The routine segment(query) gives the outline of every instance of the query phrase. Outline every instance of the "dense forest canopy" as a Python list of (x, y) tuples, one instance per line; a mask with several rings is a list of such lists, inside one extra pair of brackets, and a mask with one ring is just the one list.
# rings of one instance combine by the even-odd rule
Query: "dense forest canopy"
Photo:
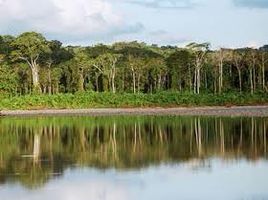
[(36, 93), (52, 94), (63, 93), (71, 93), (87, 91), (106, 92), (151, 93), (169, 90), (183, 92), (189, 92), (198, 94), (203, 93), (220, 93), (232, 91), (256, 93), (257, 92), (267, 92), (267, 86), (268, 44), (258, 49), (248, 48), (211, 50), (209, 43), (191, 43), (184, 48), (180, 48), (175, 46), (167, 46), (149, 45), (135, 41), (131, 42), (118, 42), (111, 45), (100, 44), (93, 46), (82, 47), (78, 46), (63, 46), (60, 41), (48, 41), (45, 37), (38, 33), (32, 32), (26, 32), (17, 37), (9, 36), (0, 36), (0, 93), (4, 94), (21, 95)]

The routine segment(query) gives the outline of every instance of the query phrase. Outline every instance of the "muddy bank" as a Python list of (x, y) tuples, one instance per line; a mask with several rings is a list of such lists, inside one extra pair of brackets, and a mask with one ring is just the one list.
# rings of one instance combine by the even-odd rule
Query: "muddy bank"
[(205, 107), (183, 108), (117, 108), (119, 109), (114, 108), (92, 109), (65, 109), (59, 110), (55, 109), (43, 110), (23, 110), (5, 111), (1, 111), (1, 116), (53, 116), (58, 115), (62, 116), (67, 115), (79, 115), (98, 116), (102, 116), (125, 115), (173, 115), (204, 116), (251, 116), (268, 117), (268, 106), (237, 106), (233, 107)]

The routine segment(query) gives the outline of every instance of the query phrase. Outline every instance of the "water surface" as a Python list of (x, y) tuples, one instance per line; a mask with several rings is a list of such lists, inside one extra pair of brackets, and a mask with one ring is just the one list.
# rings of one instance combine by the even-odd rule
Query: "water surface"
[(267, 132), (268, 118), (254, 118), (198, 117), (163, 117), (159, 116), (141, 117), (52, 117), (18, 118), (0, 118), (0, 200), (7, 200), (13, 199), (22, 200), (49, 200), (89, 200), (116, 200), (181, 199), (208, 199), (259, 200), (268, 199), (268, 191)]

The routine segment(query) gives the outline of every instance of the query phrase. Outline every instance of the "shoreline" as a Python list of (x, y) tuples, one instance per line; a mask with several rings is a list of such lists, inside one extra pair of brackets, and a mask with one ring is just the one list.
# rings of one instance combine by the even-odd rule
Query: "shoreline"
[(268, 106), (234, 106), (230, 107), (218, 106), (210, 106), (206, 107), (184, 107), (164, 108), (160, 107), (150, 108), (103, 108), (81, 109), (52, 109), (30, 110), (6, 110), (0, 111), (0, 117), (9, 117), (16, 116), (20, 117), (33, 116), (119, 116), (130, 116), (134, 115), (151, 116), (158, 115), (169, 116), (223, 116), (230, 117), (234, 116), (257, 117), (268, 117)]

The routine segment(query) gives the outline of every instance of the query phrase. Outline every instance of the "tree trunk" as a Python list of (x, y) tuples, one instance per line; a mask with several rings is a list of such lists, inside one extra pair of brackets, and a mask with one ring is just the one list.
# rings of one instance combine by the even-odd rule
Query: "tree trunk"
[(195, 69), (194, 76), (194, 92), (196, 95), (197, 91), (197, 69)]
[(252, 74), (253, 69), (251, 67), (250, 69), (250, 82), (251, 94), (255, 93), (254, 92), (253, 79), (253, 72)]
[(101, 75), (102, 83), (102, 90), (105, 92), (109, 91), (109, 78), (105, 76), (104, 75), (104, 74)]
[(95, 73), (95, 84), (96, 92), (99, 92), (99, 77), (97, 73)]
[(79, 74), (78, 87), (78, 91), (83, 92), (84, 90), (84, 80), (83, 71), (84, 70), (80, 69)]
[(133, 92), (135, 95), (136, 91), (136, 77), (134, 69), (132, 67), (132, 72), (133, 86)]
[(253, 72), (253, 92), (257, 91), (256, 90), (256, 70), (254, 65)]
[(38, 66), (34, 65), (33, 65), (31, 69), (32, 69), (32, 75), (33, 87), (33, 91), (37, 93), (41, 93), (41, 89), (39, 79), (39, 73)]
[(190, 65), (188, 66), (189, 74), (189, 89), (191, 93), (192, 90), (192, 76), (191, 72)]
[(198, 66), (197, 71), (197, 94), (200, 94), (201, 78), (200, 80), (200, 69)]
[(161, 88), (162, 77), (160, 73), (158, 76), (158, 89), (160, 92)]
[(56, 83), (55, 92), (55, 94), (58, 94), (59, 92), (59, 85), (60, 84)]
[(111, 78), (112, 92), (115, 93), (116, 93), (115, 80), (115, 75), (116, 71), (115, 70), (115, 66), (113, 66), (111, 72)]
[(223, 63), (222, 58), (219, 65), (219, 84), (218, 82), (219, 86), (219, 94), (223, 93), (222, 92), (223, 82)]
[(208, 86), (207, 73), (205, 71), (204, 75), (205, 83), (205, 88), (207, 92)]
[(48, 69), (48, 94), (51, 95), (52, 91), (52, 87), (51, 72), (51, 64), (49, 64)]
[(113, 73), (111, 76), (111, 85), (112, 93), (115, 93), (116, 92), (115, 83), (115, 76)]
[(262, 66), (262, 88), (264, 92), (265, 90), (265, 64), (263, 61)]
[[(141, 78), (141, 75), (140, 74), (138, 74), (138, 82), (137, 82), (137, 89), (139, 94), (140, 93), (140, 78)], [(152, 89), (151, 89), (152, 90)], [(152, 91), (151, 91), (152, 92)]]
[(238, 68), (237, 67), (239, 79), (239, 88), (241, 94), (242, 92), (242, 81), (241, 70)]
[(116, 93), (115, 82), (115, 78), (113, 76), (111, 82), (112, 80), (112, 92), (115, 93)]
[(43, 89), (43, 94), (46, 94), (47, 92), (47, 88), (44, 84)]
[(31, 70), (32, 76), (33, 92), (36, 93), (41, 93), (42, 91), (40, 86), (39, 77), (39, 67), (37, 63), (37, 61), (39, 57), (38, 55), (36, 58), (32, 58), (28, 59), (23, 57), (20, 58), (25, 61), (26, 61)]

